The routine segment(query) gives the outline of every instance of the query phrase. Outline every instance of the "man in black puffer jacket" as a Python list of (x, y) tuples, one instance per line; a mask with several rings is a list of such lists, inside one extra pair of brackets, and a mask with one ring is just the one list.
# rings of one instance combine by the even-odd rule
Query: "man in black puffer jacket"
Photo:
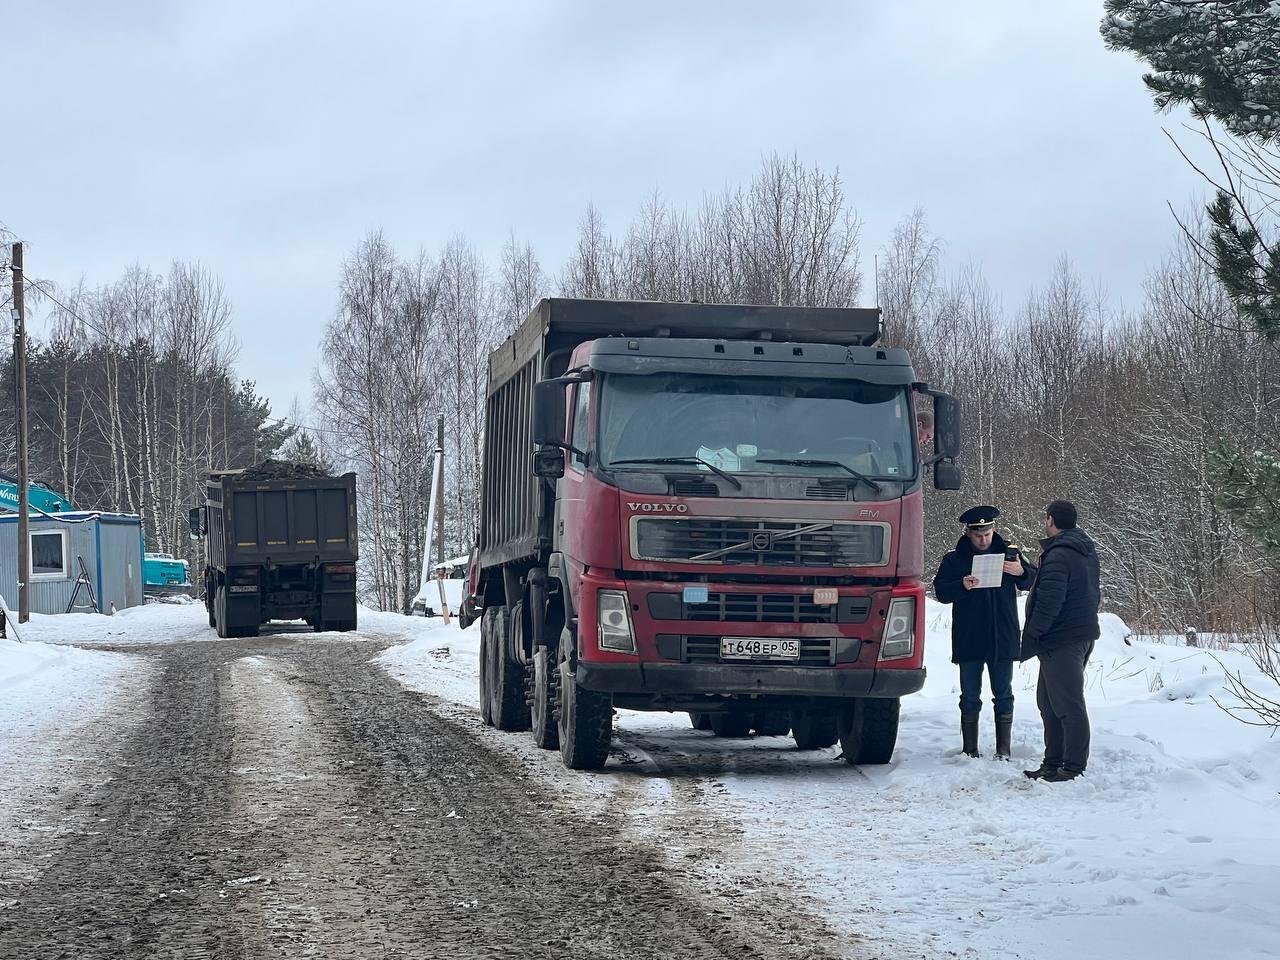
[(1036, 571), (1019, 556), (1004, 562), (1000, 585), (983, 589), (971, 574), (976, 555), (989, 554), (1004, 558), (1009, 545), (994, 529), (999, 510), (992, 506), (974, 506), (959, 517), (966, 530), (953, 551), (944, 556), (933, 583), (938, 601), (953, 605), (952, 626), (952, 662), (959, 666), (961, 691), (960, 704), (963, 753), (977, 758), (983, 670), (987, 672), (994, 705), (997, 759), (1009, 759), (1014, 700), (1012, 687), (1013, 669), (1019, 650), (1019, 628), (1016, 604), (1017, 590), (1030, 587)]
[(1046, 509), (1046, 532), (1038, 577), (1027, 601), (1020, 659), (1040, 658), (1037, 700), (1044, 727), (1045, 751), (1041, 768), (1025, 772), (1028, 777), (1054, 783), (1074, 779), (1085, 771), (1089, 754), (1090, 730), (1084, 693), (1084, 668), (1099, 636), (1100, 576), (1098, 556), (1093, 542), (1077, 525), (1077, 510), (1069, 501), (1053, 501)]

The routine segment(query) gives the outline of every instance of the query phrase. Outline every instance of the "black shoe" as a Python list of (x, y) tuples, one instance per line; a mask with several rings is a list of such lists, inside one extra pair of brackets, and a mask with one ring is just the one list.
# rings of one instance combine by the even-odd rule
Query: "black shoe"
[(962, 714), (961, 718), (963, 753), (968, 756), (974, 758), (981, 757), (978, 748), (979, 726), (979, 714)]
[(1054, 783), (1071, 781), (1081, 776), (1083, 771), (1070, 771), (1063, 769), (1057, 769), (1045, 775), (1041, 778), (1046, 782)]
[(1061, 773), (1061, 768), (1057, 766), (1042, 763), (1041, 766), (1033, 770), (1024, 770), (1023, 772), (1026, 777), (1033, 780), (1046, 779), (1052, 775), (1056, 775)]

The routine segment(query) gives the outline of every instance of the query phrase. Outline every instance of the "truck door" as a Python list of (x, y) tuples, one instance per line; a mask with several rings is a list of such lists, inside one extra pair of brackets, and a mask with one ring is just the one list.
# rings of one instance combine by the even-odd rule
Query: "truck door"
[[(574, 572), (580, 572), (582, 559), (583, 515), (587, 463), (581, 455), (570, 451), (566, 455), (566, 471), (558, 486), (555, 535), (556, 547), (572, 560)], [(567, 428), (569, 442), (579, 450), (590, 453), (592, 405), (592, 383), (588, 381), (574, 385), (569, 398), (571, 411)]]

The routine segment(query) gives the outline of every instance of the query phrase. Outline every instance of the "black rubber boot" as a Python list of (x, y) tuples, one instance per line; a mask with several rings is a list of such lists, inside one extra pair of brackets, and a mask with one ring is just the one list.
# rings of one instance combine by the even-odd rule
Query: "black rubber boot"
[(962, 714), (961, 721), (963, 748), (964, 754), (970, 757), (977, 758), (981, 756), (978, 749), (979, 722), (980, 714)]
[(1013, 719), (1012, 715), (1002, 716), (997, 715), (995, 719), (996, 735), (996, 760), (1009, 760), (1011, 756), (1011, 736)]
[(1033, 780), (1044, 779), (1051, 775), (1056, 775), (1060, 773), (1061, 769), (1059, 766), (1047, 765), (1042, 762), (1039, 768), (1032, 770), (1024, 770), (1024, 776)]

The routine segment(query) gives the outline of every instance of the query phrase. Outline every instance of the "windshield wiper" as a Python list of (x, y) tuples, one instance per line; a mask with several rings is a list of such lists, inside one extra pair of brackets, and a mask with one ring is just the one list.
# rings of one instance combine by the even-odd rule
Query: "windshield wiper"
[(609, 467), (625, 464), (701, 464), (732, 484), (737, 489), (742, 490), (742, 484), (729, 473), (700, 457), (693, 456), (630, 458), (611, 461)]
[(834, 460), (797, 458), (771, 458), (769, 459), (756, 459), (756, 463), (818, 467), (823, 466), (839, 467), (870, 487), (878, 493), (882, 490), (879, 483), (842, 462)]

